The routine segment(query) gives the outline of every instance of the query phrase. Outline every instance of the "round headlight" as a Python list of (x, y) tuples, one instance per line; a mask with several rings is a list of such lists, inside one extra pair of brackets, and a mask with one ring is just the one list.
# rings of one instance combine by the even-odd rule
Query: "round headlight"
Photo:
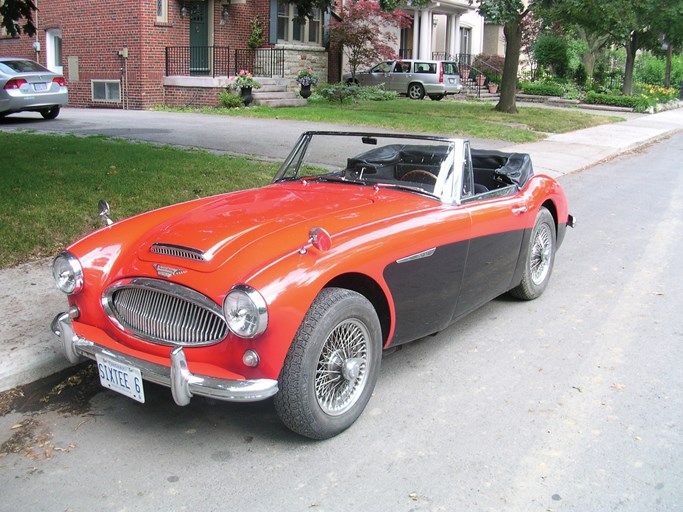
[(238, 285), (233, 288), (224, 299), (223, 305), (223, 309), (229, 329), (236, 335), (243, 338), (252, 338), (264, 332), (267, 326), (268, 321), (267, 306), (265, 301), (261, 295), (254, 289), (246, 285)]
[(81, 265), (77, 258), (68, 252), (63, 252), (54, 259), (52, 271), (58, 289), (67, 294), (79, 292), (83, 287), (83, 273)]

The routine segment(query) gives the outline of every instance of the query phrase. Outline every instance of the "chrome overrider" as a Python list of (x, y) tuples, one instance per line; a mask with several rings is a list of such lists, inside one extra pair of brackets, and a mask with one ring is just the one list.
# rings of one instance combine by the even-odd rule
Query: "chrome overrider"
[(170, 368), (120, 353), (98, 345), (76, 334), (71, 320), (78, 317), (78, 308), (72, 306), (69, 311), (58, 314), (51, 323), (51, 328), (54, 334), (61, 338), (65, 355), (72, 364), (82, 361), (83, 356), (95, 360), (97, 353), (120, 363), (138, 368), (144, 380), (170, 387), (175, 403), (181, 406), (188, 405), (193, 396), (198, 395), (226, 401), (252, 402), (269, 398), (278, 392), (278, 380), (266, 379), (242, 380), (229, 380), (194, 374), (189, 371), (187, 361), (182, 347), (176, 347), (170, 353)]

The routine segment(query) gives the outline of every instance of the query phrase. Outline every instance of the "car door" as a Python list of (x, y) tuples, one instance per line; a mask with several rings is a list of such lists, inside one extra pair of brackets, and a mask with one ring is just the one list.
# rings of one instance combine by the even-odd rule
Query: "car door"
[(394, 61), (386, 61), (376, 65), (366, 72), (357, 75), (358, 80), (362, 85), (369, 86), (374, 86), (383, 83), (388, 84), (390, 77), (390, 73), (393, 68)]
[(385, 88), (402, 94), (405, 94), (412, 79), (412, 67), (413, 63), (409, 61), (396, 61), (390, 74), (389, 80)]
[(517, 185), (510, 185), (495, 191), (489, 191), (477, 194), (474, 188), (462, 199), (462, 204), (469, 212), (472, 224), (471, 237), (458, 301), (453, 320), (465, 315), (483, 304), (509, 290), (518, 263), (526, 228), (529, 224), (527, 201), (523, 192), (518, 190)]

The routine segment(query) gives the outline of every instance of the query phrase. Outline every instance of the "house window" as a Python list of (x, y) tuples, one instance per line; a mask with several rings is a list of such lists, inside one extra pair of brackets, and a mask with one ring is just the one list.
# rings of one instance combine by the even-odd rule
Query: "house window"
[(460, 27), (460, 54), (471, 54), (471, 28)]
[(166, 23), (168, 20), (168, 0), (156, 0), (156, 21), (160, 23)]
[(282, 0), (278, 0), (278, 5), (277, 28), (277, 37), (279, 41), (320, 44), (322, 37), (322, 11), (318, 8), (313, 8), (311, 17), (304, 20), (303, 22), (297, 19), (297, 7)]
[(121, 90), (120, 81), (116, 80), (92, 80), (92, 100), (96, 102), (121, 102)]
[(60, 29), (49, 29), (46, 34), (46, 50), (47, 68), (56, 73), (63, 73), (62, 52), (62, 33)]

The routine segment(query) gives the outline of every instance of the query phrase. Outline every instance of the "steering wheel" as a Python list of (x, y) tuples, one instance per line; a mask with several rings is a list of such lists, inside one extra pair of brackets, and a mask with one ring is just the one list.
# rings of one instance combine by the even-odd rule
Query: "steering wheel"
[[(415, 176), (415, 177), (419, 176), (427, 178), (429, 180), (433, 180), (434, 184), (437, 182), (437, 176), (434, 174), (432, 172), (420, 169), (415, 169), (407, 172), (399, 179), (402, 181), (416, 181), (408, 176)], [(419, 184), (425, 181), (417, 181)]]

